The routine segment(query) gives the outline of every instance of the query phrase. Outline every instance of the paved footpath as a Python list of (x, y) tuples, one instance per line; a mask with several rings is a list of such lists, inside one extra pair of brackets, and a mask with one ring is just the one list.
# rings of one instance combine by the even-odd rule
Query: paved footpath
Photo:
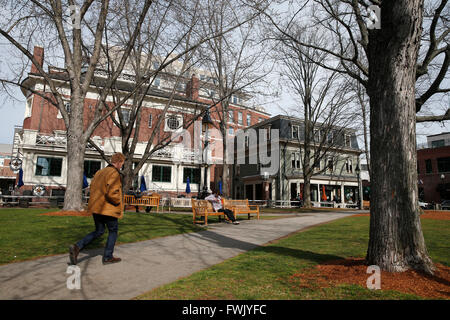
[(123, 259), (120, 263), (103, 266), (102, 261), (103, 249), (97, 249), (82, 251), (77, 259), (81, 274), (81, 288), (69, 290), (66, 281), (73, 275), (66, 273), (69, 266), (68, 254), (55, 256), (0, 266), (0, 299), (130, 299), (153, 289), (211, 266), (261, 245), (307, 227), (355, 214), (343, 212), (297, 214), (295, 217), (272, 220), (243, 220), (240, 225), (235, 225), (223, 223), (210, 225), (208, 230), (160, 238), (134, 243), (124, 244), (116, 246), (114, 254)]

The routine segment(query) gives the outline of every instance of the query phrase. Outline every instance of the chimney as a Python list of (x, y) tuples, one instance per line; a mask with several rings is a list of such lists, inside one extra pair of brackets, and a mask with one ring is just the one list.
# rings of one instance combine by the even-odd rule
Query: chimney
[(193, 100), (198, 100), (199, 96), (199, 81), (198, 77), (194, 74), (192, 74), (191, 78), (188, 82), (186, 86), (186, 95), (187, 97), (192, 99)]
[[(40, 67), (43, 67), (44, 57), (44, 48), (39, 46), (35, 46), (34, 48), (33, 55), (34, 59), (38, 62)], [(31, 73), (40, 73), (39, 69), (38, 69), (34, 63), (33, 62), (31, 69)]]

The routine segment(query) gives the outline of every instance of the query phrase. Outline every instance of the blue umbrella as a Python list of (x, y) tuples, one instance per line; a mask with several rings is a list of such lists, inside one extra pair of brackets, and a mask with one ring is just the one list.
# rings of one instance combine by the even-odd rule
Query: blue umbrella
[(188, 195), (191, 191), (190, 186), (190, 179), (191, 178), (187, 177), (186, 188), (186, 192)]
[(23, 178), (23, 172), (22, 168), (20, 168), (19, 173), (18, 181), (17, 186), (19, 188), (24, 185)]
[(140, 191), (143, 192), (147, 190), (146, 185), (146, 184), (144, 176), (141, 176), (141, 178)]
[(86, 175), (84, 173), (83, 175), (83, 189), (87, 188), (89, 186)]
[(220, 179), (219, 184), (219, 194), (222, 194), (222, 182)]

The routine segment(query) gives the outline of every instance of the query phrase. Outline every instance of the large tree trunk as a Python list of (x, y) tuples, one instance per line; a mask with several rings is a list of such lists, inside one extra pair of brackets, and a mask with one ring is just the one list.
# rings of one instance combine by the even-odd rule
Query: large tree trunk
[(398, 0), (396, 1), (383, 1), (381, 11), (381, 30), (373, 30), (370, 34), (369, 49), (370, 81), (369, 85), (371, 132), (370, 150), (372, 175), (371, 180), (372, 188), (369, 244), (366, 259), (369, 264), (378, 265), (383, 271), (400, 272), (411, 268), (431, 273), (434, 267), (425, 247), (419, 214), (416, 164), (415, 75), (417, 56), (420, 43), (423, 0)]
[(82, 118), (81, 121), (72, 119), (67, 135), (67, 181), (64, 202), (64, 211), (80, 211), (84, 209), (82, 198), (82, 190), (83, 180), (84, 164), (85, 150), (86, 142), (82, 142), (83, 129)]

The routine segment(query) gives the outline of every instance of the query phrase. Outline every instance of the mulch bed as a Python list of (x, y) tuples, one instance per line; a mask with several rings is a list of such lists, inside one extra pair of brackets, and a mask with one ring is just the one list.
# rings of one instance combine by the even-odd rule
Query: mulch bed
[[(424, 215), (423, 213), (420, 217), (423, 219), (443, 220), (450, 220), (450, 210), (440, 210), (442, 211), (434, 210), (424, 210)], [(353, 215), (353, 217), (364, 216), (370, 216), (370, 214), (355, 214), (357, 215)]]
[(55, 212), (50, 212), (41, 214), (41, 215), (52, 216), (78, 216), (87, 217), (92, 215), (87, 212), (88, 211), (59, 211)]
[[(354, 284), (367, 287), (366, 281), (372, 275), (367, 272), (367, 266), (364, 259), (360, 258), (350, 258), (340, 260), (330, 261), (317, 266), (302, 273), (293, 274), (289, 279), (292, 284), (301, 288), (323, 288), (332, 287), (339, 284)], [(394, 273), (381, 271), (381, 290), (392, 290), (428, 298), (439, 298), (450, 299), (450, 268), (440, 264), (435, 264), (436, 268), (435, 274), (432, 276), (414, 271), (407, 271), (399, 273)]]

